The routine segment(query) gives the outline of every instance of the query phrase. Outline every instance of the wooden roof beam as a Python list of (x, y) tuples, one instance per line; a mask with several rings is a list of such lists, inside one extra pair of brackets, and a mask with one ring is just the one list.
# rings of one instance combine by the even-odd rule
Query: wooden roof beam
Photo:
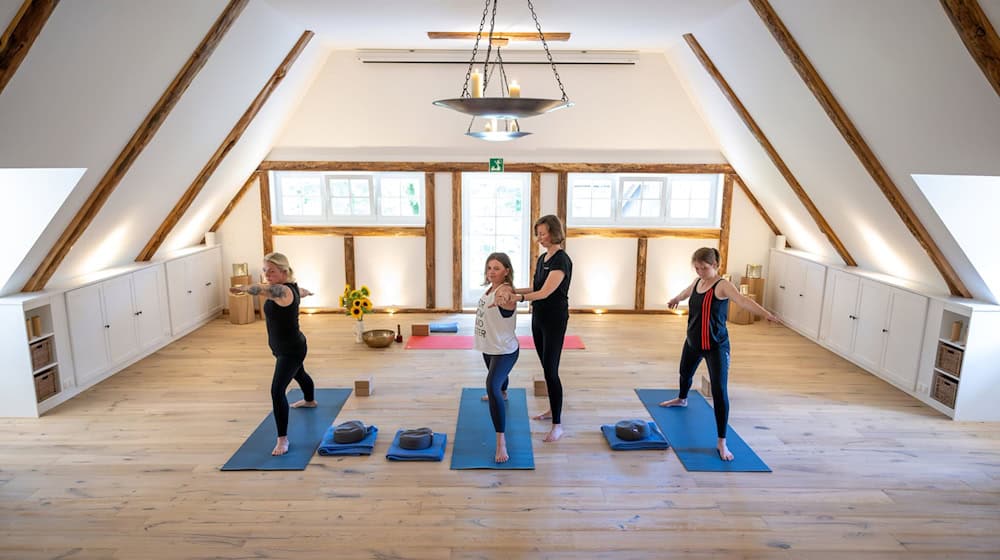
[(940, 0), (942, 6), (958, 32), (968, 50), (998, 95), (1000, 95), (1000, 38), (976, 0)]
[[(954, 295), (971, 299), (971, 294), (932, 237), (915, 213), (867, 143), (767, 0), (749, 0), (806, 85), (812, 93), (905, 225), (924, 249)], [(967, 3), (960, 0), (950, 0), (954, 5)]]
[(2, 92), (20, 66), (34, 42), (41, 32), (48, 19), (58, 4), (60, 0), (25, 0), (20, 8), (0, 38), (0, 94)]
[(687, 43), (710, 76), (711, 76), (727, 99), (774, 164), (808, 212), (820, 230), (826, 237), (845, 263), (850, 266), (857, 266), (856, 262), (812, 201), (773, 146), (739, 99), (728, 83), (692, 34), (685, 34), (684, 38)]
[(240, 118), (195, 179), (136, 258), (137, 262), (150, 261), (168, 235), (180, 220), (220, 164), (237, 143), (271, 95), (285, 78), (291, 67), (314, 35), (313, 31), (305, 31)]
[(195, 50), (139, 126), (114, 162), (105, 173), (64, 231), (22, 289), (25, 293), (42, 290), (64, 259), (92, 222), (109, 197), (150, 142), (179, 100), (208, 60), (220, 42), (247, 4), (249, 0), (231, 0)]

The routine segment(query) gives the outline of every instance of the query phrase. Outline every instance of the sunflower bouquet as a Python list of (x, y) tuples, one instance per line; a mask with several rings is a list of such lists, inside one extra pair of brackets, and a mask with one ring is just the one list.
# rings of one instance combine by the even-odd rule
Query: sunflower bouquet
[(345, 284), (345, 289), (343, 294), (340, 299), (340, 304), (345, 310), (347, 315), (351, 316), (359, 321), (363, 320), (364, 314), (374, 312), (374, 307), (370, 297), (370, 291), (368, 287), (363, 285), (356, 289), (351, 289), (350, 284)]

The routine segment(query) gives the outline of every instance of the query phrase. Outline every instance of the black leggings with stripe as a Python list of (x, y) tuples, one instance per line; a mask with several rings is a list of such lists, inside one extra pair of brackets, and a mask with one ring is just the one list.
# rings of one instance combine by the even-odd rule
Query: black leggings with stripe
[(715, 345), (711, 350), (702, 350), (692, 347), (689, 343), (685, 342), (681, 357), (679, 371), (680, 377), (678, 398), (686, 399), (693, 383), (694, 375), (702, 359), (706, 362), (710, 377), (714, 411), (717, 428), (717, 434), (719, 438), (726, 438), (729, 407), (727, 384), (730, 360), (730, 347), (728, 342), (721, 345)]

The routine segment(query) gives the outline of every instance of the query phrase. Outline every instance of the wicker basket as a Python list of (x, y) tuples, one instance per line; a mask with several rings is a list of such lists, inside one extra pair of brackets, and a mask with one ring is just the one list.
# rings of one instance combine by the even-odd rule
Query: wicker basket
[(933, 380), (931, 392), (931, 397), (935, 400), (942, 403), (950, 408), (954, 408), (958, 389), (958, 382), (939, 373), (935, 373)]
[(960, 377), (962, 359), (963, 357), (963, 350), (951, 346), (943, 342), (939, 342), (935, 364), (935, 368), (953, 375), (956, 377)]

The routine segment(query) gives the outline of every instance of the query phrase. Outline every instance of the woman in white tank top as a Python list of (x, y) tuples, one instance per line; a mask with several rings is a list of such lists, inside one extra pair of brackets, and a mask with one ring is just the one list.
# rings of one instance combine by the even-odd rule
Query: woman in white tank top
[(509, 257), (504, 253), (492, 253), (486, 260), (484, 285), (489, 286), (478, 302), (474, 332), (475, 349), (481, 352), (488, 370), (486, 381), (487, 397), (491, 416), (496, 432), (496, 447), (495, 462), (502, 463), (509, 459), (504, 432), (506, 408), (504, 403), (509, 375), (519, 355), (519, 345), (515, 334), (516, 320), (516, 303), (513, 291), (513, 271)]

